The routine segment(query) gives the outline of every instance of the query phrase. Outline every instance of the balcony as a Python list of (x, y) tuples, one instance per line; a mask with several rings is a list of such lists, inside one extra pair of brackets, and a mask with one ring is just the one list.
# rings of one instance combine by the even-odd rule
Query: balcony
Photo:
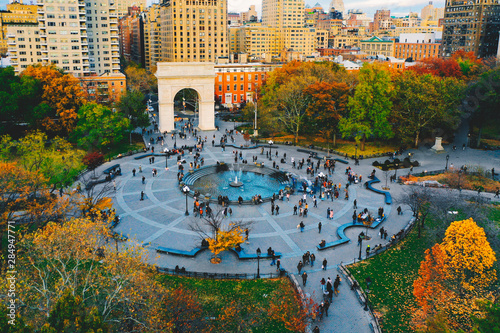
[(16, 42), (14, 41), (8, 41), (7, 44), (10, 45), (16, 45)]

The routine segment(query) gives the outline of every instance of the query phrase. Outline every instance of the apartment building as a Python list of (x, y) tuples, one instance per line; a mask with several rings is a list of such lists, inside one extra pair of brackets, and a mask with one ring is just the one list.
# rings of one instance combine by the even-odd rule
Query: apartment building
[(304, 25), (304, 1), (298, 0), (293, 1), (281, 0), (263, 0), (262, 5), (262, 24), (266, 26), (282, 29), (282, 28), (303, 27)]
[(128, 9), (135, 6), (140, 8), (142, 10), (141, 11), (145, 9), (147, 5), (147, 0), (114, 0), (113, 3), (115, 3), (117, 15), (118, 15), (118, 19), (128, 15)]
[(396, 58), (405, 59), (412, 58), (413, 61), (418, 61), (427, 58), (438, 57), (440, 48), (441, 33), (438, 34), (434, 33), (422, 33), (418, 34), (400, 34), (399, 41), (394, 44), (395, 49), (394, 54)]
[(228, 45), (227, 18), (227, 0), (162, 0), (161, 4), (162, 61), (175, 62), (215, 62), (222, 57), (228, 58), (229, 54)]
[(253, 22), (257, 22), (258, 21), (258, 17), (257, 12), (255, 9), (255, 5), (251, 5), (248, 11), (240, 13), (241, 17), (241, 23)]
[(6, 53), (8, 46), (7, 27), (10, 25), (29, 24), (33, 25), (38, 24), (37, 17), (37, 5), (24, 5), (21, 0), (20, 2), (16, 2), (6, 5), (6, 11), (0, 11), (0, 53)]
[(429, 0), (429, 4), (422, 8), (421, 12), (421, 16), (422, 20), (431, 20), (436, 21), (444, 17), (444, 8), (438, 8), (434, 7), (433, 2)]
[(85, 8), (86, 26), (88, 38), (88, 52), (90, 67), (90, 72), (99, 74), (108, 73), (118, 73), (120, 69), (119, 38), (118, 14), (115, 0), (85, 0)]
[(14, 70), (18, 73), (31, 64), (40, 63), (44, 65), (53, 64), (67, 72), (79, 77), (92, 74), (115, 73), (120, 71), (119, 60), (118, 22), (114, 0), (37, 0), (37, 24), (27, 22), (8, 25), (8, 44)]
[(161, 8), (159, 4), (152, 4), (145, 13), (144, 24), (144, 47), (145, 67), (147, 70), (151, 70), (155, 67), (157, 62), (161, 61), (161, 20), (160, 16), (161, 12)]
[(249, 64), (233, 64), (215, 65), (216, 76), (215, 83), (215, 92), (216, 98), (219, 104), (225, 107), (240, 107), (242, 103), (254, 101), (256, 92), (270, 72), (281, 65), (275, 65), (255, 63)]
[(126, 93), (126, 76), (121, 73), (105, 73), (101, 75), (93, 74), (89, 76), (79, 77), (80, 83), (86, 95), (86, 99), (96, 101), (100, 103), (118, 101), (122, 95)]
[(129, 7), (129, 14), (119, 20), (120, 49), (120, 53), (126, 61), (131, 61), (144, 67), (145, 67), (145, 59), (144, 44), (145, 40), (144, 35), (144, 28), (145, 14), (142, 13), (139, 7), (133, 6), (135, 7)]
[(467, 52), (472, 52), (479, 57), (497, 56), (500, 26), (500, 3), (496, 0), (456, 1), (446, 0), (443, 33), (441, 56), (448, 57), (458, 50), (463, 50)]

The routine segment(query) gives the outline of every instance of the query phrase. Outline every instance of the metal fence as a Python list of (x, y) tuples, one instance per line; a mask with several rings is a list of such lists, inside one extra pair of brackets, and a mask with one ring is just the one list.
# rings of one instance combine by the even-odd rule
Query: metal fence
[[(197, 272), (187, 271), (184, 269), (172, 269), (161, 267), (156, 266), (156, 271), (160, 273), (189, 277), (209, 279), (241, 279), (239, 280), (248, 279), (257, 279), (257, 274), (239, 273), (219, 273)], [(286, 271), (284, 274), (276, 273), (260, 274), (260, 278), (277, 278), (282, 277), (287, 275)]]

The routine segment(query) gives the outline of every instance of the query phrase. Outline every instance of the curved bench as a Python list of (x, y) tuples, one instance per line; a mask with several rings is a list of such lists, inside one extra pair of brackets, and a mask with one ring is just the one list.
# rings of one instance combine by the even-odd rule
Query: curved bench
[[(269, 148), (269, 145), (256, 145), (245, 147), (247, 146), (240, 146), (230, 143), (232, 144), (225, 144), (225, 147), (231, 147), (242, 150), (253, 149), (259, 148), (262, 147)], [(219, 147), (220, 149), (221, 145), (219, 144), (217, 144), (213, 146), (215, 147)]]
[[(349, 223), (344, 224), (337, 228), (337, 234), (339, 238), (339, 239), (332, 242), (326, 243), (325, 246), (321, 247), (320, 245), (316, 245), (318, 250), (322, 250), (335, 247), (342, 244), (347, 243), (351, 240), (345, 235), (345, 230), (351, 227), (367, 227), (363, 224), (361, 223), (357, 223), (351, 222)], [(384, 217), (380, 219), (380, 218), (375, 219), (375, 220), (370, 227), (372, 229), (377, 228), (381, 223), (385, 221), (387, 217), (385, 215)]]
[[(238, 251), (234, 248), (230, 250), (232, 251), (237, 255), (240, 260), (251, 259), (257, 259), (258, 257), (256, 253), (249, 254), (244, 252), (244, 250), (242, 247), (241, 251)], [(261, 253), (260, 258), (261, 259), (272, 259), (272, 256), (271, 256), (266, 253)], [(275, 252), (274, 257), (277, 258), (281, 258), (282, 254), (279, 252)]]
[(194, 248), (190, 251), (187, 251), (170, 248), (159, 246), (156, 249), (157, 252), (162, 253), (176, 255), (190, 257), (194, 257), (200, 252), (203, 250), (208, 249), (208, 247), (198, 247)]
[(374, 177), (374, 178), (366, 182), (366, 188), (376, 193), (381, 194), (385, 196), (385, 202), (387, 205), (391, 205), (392, 203), (392, 198), (391, 194), (387, 191), (380, 190), (372, 187), (372, 184), (380, 182), (380, 180), (376, 177)]

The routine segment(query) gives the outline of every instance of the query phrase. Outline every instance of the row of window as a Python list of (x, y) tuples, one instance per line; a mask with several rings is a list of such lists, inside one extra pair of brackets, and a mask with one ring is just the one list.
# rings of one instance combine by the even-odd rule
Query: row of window
[[(247, 89), (248, 91), (252, 91), (252, 85), (253, 84), (249, 83)], [(238, 88), (237, 84), (234, 84), (232, 92), (233, 91), (237, 91), (238, 89)], [(242, 84), (241, 83), (239, 91), (244, 91), (244, 85)], [(231, 91), (230, 86), (231, 85), (227, 85), (226, 87), (226, 91)], [(219, 85), (218, 87), (218, 91), (221, 92), (222, 92), (222, 85)]]

